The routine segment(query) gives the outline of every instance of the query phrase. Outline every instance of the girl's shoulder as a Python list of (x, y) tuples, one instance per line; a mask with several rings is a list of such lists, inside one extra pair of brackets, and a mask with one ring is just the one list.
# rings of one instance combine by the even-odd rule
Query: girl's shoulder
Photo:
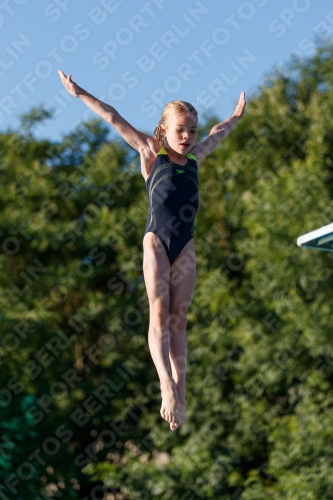
[(157, 140), (155, 138), (151, 137), (147, 140), (147, 143), (152, 154), (156, 157), (159, 152), (161, 148), (161, 146)]

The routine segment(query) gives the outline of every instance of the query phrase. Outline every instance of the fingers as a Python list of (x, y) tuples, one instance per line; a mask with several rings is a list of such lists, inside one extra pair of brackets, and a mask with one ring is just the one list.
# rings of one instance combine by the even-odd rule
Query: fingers
[(245, 94), (243, 91), (240, 93), (240, 97), (238, 105), (240, 107), (245, 107), (246, 105), (246, 101)]
[(243, 91), (240, 93), (240, 97), (235, 109), (233, 116), (240, 118), (242, 117), (245, 111), (246, 103), (245, 94)]
[(58, 70), (58, 73), (60, 77), (62, 84), (63, 82), (64, 86), (67, 80), (67, 77), (66, 76), (62, 70)]
[(58, 73), (62, 80), (64, 79), (70, 81), (68, 82), (73, 83), (72, 79), (72, 75), (70, 75), (67, 77), (62, 70), (58, 70)]

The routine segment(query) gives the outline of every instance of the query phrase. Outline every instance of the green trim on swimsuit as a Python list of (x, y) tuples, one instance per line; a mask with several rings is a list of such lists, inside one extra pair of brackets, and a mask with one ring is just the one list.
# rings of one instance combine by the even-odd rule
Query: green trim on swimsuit
[(196, 156), (189, 153), (187, 153), (186, 156), (190, 159), (194, 159), (196, 162), (197, 160)]
[[(161, 147), (158, 153), (156, 154), (159, 155), (167, 155), (167, 152), (164, 147)], [(196, 159), (195, 155), (188, 153), (186, 153), (185, 156), (190, 159), (192, 159), (196, 161), (197, 161), (197, 157)]]

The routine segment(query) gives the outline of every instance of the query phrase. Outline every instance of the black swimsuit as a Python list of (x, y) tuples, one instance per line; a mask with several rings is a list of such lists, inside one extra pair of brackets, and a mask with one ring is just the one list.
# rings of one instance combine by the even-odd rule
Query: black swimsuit
[(199, 204), (198, 185), (198, 164), (195, 156), (188, 153), (186, 155), (188, 162), (184, 165), (178, 165), (169, 158), (165, 149), (161, 147), (151, 171), (146, 181), (146, 186), (148, 205), (148, 216), (144, 234), (151, 231), (158, 236), (165, 249), (171, 265), (185, 246), (193, 237), (194, 223)]

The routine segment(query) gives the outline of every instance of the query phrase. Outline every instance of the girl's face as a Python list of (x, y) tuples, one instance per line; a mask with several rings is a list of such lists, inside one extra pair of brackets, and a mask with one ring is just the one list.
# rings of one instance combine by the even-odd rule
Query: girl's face
[(195, 143), (197, 134), (197, 118), (193, 115), (189, 113), (182, 113), (169, 117), (164, 130), (164, 144), (180, 154), (184, 155), (191, 150)]

